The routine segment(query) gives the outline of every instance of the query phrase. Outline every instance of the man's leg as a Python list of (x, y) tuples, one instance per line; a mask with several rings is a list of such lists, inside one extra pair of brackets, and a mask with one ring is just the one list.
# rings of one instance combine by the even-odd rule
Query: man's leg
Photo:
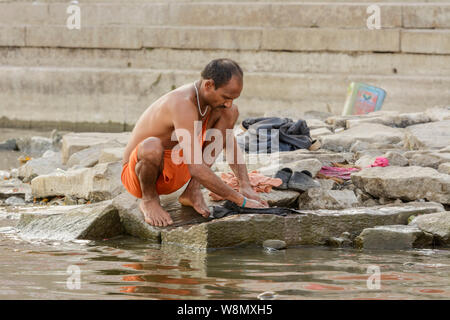
[(161, 207), (158, 194), (156, 190), (156, 182), (159, 175), (162, 171), (164, 160), (164, 150), (159, 138), (154, 137), (150, 137), (141, 142), (138, 146), (137, 155), (138, 162), (136, 162), (135, 171), (139, 179), (142, 192), (142, 199), (139, 206), (144, 216), (145, 221), (151, 225), (156, 226), (166, 226), (173, 223), (173, 222), (169, 214)]
[[(200, 189), (200, 184), (195, 178), (191, 178), (185, 190), (179, 198), (179, 202), (184, 205), (193, 207), (199, 214), (206, 218), (210, 216), (210, 212), (205, 202), (203, 195)], [(233, 129), (238, 117), (238, 112), (233, 110), (231, 116), (227, 117), (220, 117), (218, 121), (214, 125), (211, 129), (215, 129), (220, 130), (223, 138), (222, 144), (217, 144), (219, 148), (215, 149), (216, 153), (212, 155), (214, 159), (211, 163), (204, 163), (208, 166), (211, 167), (215, 160), (218, 156), (226, 146), (226, 129)], [(215, 141), (206, 141), (203, 147), (203, 151), (207, 145)]]

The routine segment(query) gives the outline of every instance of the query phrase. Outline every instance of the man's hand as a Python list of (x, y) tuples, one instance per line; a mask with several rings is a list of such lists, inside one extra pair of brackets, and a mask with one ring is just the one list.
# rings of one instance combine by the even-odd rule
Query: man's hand
[(245, 206), (247, 208), (266, 208), (267, 206), (262, 203), (252, 199), (247, 199)]
[[(266, 207), (268, 207), (268, 203), (260, 198), (258, 194), (253, 190), (251, 186), (247, 186), (245, 187), (241, 187), (240, 189), (240, 193), (249, 199), (255, 200), (256, 201), (260, 203)], [(247, 205), (246, 206), (247, 208)]]

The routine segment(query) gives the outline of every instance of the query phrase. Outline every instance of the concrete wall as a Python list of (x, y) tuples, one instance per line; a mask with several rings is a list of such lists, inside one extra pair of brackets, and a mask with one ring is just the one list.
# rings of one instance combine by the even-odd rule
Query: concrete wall
[(242, 117), (262, 114), (267, 111), (282, 110), (296, 112), (310, 110), (341, 112), (350, 81), (361, 81), (382, 87), (388, 92), (383, 109), (409, 112), (450, 103), (450, 1), (384, 1), (381, 5), (381, 30), (367, 29), (367, 8), (373, 1), (336, 1), (318, 2), (294, 1), (248, 1), (230, 2), (208, 1), (105, 0), (81, 1), (81, 30), (69, 30), (66, 26), (68, 2), (56, 1), (0, 1), (0, 126), (33, 127), (55, 127), (72, 130), (120, 131), (130, 129), (146, 107), (161, 95), (184, 83), (196, 80), (203, 66), (213, 58), (229, 57), (239, 62), (245, 71), (244, 92), (237, 101)]

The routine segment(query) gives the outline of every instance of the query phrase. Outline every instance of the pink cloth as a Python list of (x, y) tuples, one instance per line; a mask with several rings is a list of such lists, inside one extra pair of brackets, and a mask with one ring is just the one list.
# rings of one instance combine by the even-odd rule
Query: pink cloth
[(389, 166), (389, 160), (387, 158), (383, 157), (377, 157), (375, 161), (371, 166), (372, 167), (384, 167)]
[(319, 173), (324, 175), (328, 177), (336, 177), (341, 179), (348, 180), (350, 179), (350, 175), (351, 173), (359, 171), (361, 169), (355, 168), (349, 168), (335, 167), (323, 166), (320, 171)]
[[(349, 180), (350, 178), (351, 173), (356, 172), (362, 170), (358, 168), (331, 167), (325, 166), (323, 166), (320, 171), (319, 173), (324, 175), (328, 177), (336, 177), (345, 180)], [(389, 166), (389, 161), (387, 158), (383, 157), (377, 157), (373, 164), (368, 167), (384, 167)]]

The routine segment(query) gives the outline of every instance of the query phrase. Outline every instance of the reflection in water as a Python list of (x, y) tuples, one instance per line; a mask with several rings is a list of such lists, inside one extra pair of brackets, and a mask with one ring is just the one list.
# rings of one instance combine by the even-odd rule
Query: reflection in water
[[(41, 241), (37, 242), (20, 241), (10, 233), (0, 234), (0, 299), (54, 299), (67, 298), (90, 299), (143, 299), (256, 299), (261, 293), (271, 291), (276, 299), (450, 299), (450, 252), (443, 250), (414, 250), (402, 252), (384, 251), (362, 252), (351, 249), (333, 249), (322, 247), (298, 247), (276, 252), (268, 252), (260, 248), (241, 248), (217, 250), (208, 252), (194, 251), (177, 246), (163, 246), (150, 244), (130, 237), (124, 237), (103, 241), (57, 243)], [(72, 265), (78, 265), (81, 271), (81, 289), (72, 291), (66, 287), (67, 268)], [(381, 268), (380, 290), (370, 290), (366, 283), (370, 275), (366, 269), (373, 264)]]

